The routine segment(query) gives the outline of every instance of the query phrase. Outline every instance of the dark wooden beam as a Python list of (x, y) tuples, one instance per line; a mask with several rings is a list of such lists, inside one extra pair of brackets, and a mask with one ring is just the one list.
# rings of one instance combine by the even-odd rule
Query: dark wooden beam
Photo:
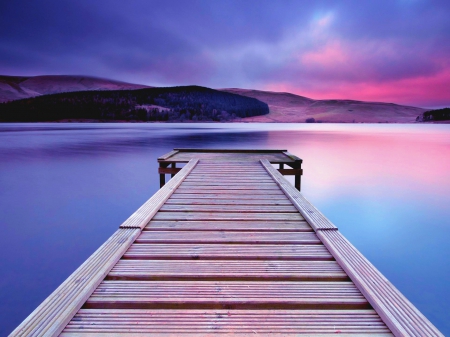
[(303, 170), (301, 169), (279, 169), (278, 171), (283, 175), (301, 175), (303, 174)]

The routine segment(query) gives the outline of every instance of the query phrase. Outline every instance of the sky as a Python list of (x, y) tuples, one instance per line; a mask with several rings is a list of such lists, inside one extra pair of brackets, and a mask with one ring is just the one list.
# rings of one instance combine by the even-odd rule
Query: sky
[(404, 0), (315, 1), (265, 0), (164, 0), (160, 1), (146, 0), (76, 0), (16, 0), (0, 2), (0, 74), (22, 76), (71, 74), (94, 76), (154, 86), (199, 85), (215, 88), (241, 88), (289, 92), (316, 99), (351, 99), (388, 102), (431, 108), (450, 106), (450, 1)]

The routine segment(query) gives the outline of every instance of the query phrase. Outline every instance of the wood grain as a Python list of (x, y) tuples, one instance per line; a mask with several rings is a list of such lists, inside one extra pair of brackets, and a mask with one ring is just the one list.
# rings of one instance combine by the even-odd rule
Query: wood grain
[(320, 238), (336, 259), (381, 317), (386, 324), (396, 336), (444, 336), (421, 312), (398, 291), (366, 258), (337, 231), (327, 231), (323, 230), (318, 232)]
[(235, 212), (258, 213), (298, 213), (298, 210), (294, 206), (290, 205), (262, 205), (264, 206), (256, 205), (190, 205), (175, 205), (165, 204), (160, 208), (160, 212)]
[(183, 279), (194, 280), (228, 280), (232, 279), (245, 280), (298, 280), (343, 281), (348, 280), (348, 277), (343, 271), (339, 265), (334, 261), (306, 260), (272, 260), (268, 261), (262, 260), (184, 260), (180, 261), (174, 260), (149, 260), (121, 259), (114, 267), (107, 276), (107, 279), (122, 280), (179, 280)]
[(281, 232), (277, 231), (267, 232), (244, 232), (227, 230), (229, 231), (143, 231), (140, 236), (135, 241), (139, 243), (233, 243), (284, 244), (320, 244), (321, 242), (317, 237), (315, 233), (301, 232), (291, 233), (293, 232)]
[(313, 245), (291, 244), (278, 245), (264, 244), (213, 244), (209, 243), (191, 244), (160, 244), (156, 243), (148, 244), (142, 244), (136, 243), (130, 247), (123, 257), (125, 259), (138, 259), (143, 260), (147, 259), (154, 260), (158, 259), (169, 260), (268, 260), (314, 260), (328, 261), (335, 260), (323, 245)]
[(324, 336), (334, 334), (341, 336), (386, 336), (393, 336), (378, 316), (375, 311), (370, 309), (362, 310), (156, 310), (134, 309), (81, 309), (77, 314), (74, 321), (68, 325), (61, 336), (65, 337), (74, 336), (84, 336), (97, 333), (106, 333), (115, 336), (123, 336), (133, 334), (139, 335), (144, 334), (173, 336), (182, 335), (194, 336), (192, 334), (207, 336), (219, 334), (246, 336), (271, 336), (275, 337), (305, 335)]
[(146, 281), (134, 282), (115, 280), (107, 280), (102, 282), (86, 303), (84, 308), (137, 309), (188, 309), (231, 309), (235, 310), (244, 309), (250, 310), (259, 309), (309, 309), (313, 307), (317, 309), (369, 309), (370, 307), (365, 299), (354, 285), (350, 282), (272, 282), (262, 281), (258, 282), (246, 281)]
[(200, 221), (230, 220), (235, 221), (243, 221), (247, 220), (256, 221), (301, 221), (305, 219), (298, 213), (247, 213), (203, 212), (158, 212), (152, 219), (159, 220), (181, 221), (185, 220)]
[(279, 221), (275, 222), (271, 221), (202, 221), (170, 221), (152, 220), (144, 229), (144, 231), (213, 231), (227, 231), (274, 232), (278, 231), (283, 232), (313, 232), (312, 228), (304, 221)]

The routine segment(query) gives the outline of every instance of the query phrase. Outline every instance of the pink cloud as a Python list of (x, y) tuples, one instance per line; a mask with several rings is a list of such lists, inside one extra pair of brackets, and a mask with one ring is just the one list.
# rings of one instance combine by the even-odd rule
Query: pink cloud
[[(434, 74), (384, 81), (358, 81), (342, 79), (327, 82), (322, 80), (318, 81), (313, 80), (297, 84), (293, 82), (273, 82), (266, 85), (264, 89), (274, 91), (282, 91), (289, 92), (315, 99), (350, 99), (368, 101), (390, 102), (400, 104), (424, 107), (433, 107), (450, 105), (450, 66)], [(331, 65), (334, 61), (331, 58), (335, 50), (325, 52), (316, 58), (310, 58), (316, 62), (323, 62)]]
[(331, 67), (344, 64), (349, 61), (349, 57), (345, 49), (343, 48), (341, 43), (337, 41), (334, 41), (327, 44), (322, 48), (318, 50), (314, 51), (308, 52), (301, 54), (299, 58), (301, 63), (305, 66), (310, 67), (316, 67), (320, 66), (325, 67)]

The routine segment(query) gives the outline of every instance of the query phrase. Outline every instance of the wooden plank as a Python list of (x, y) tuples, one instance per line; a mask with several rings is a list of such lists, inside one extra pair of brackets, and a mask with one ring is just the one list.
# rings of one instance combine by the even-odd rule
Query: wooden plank
[(291, 200), (293, 204), (299, 211), (302, 215), (308, 222), (315, 231), (323, 229), (337, 229), (323, 214), (304, 198), (304, 196), (296, 189), (266, 160), (261, 160), (262, 165), (267, 171), (274, 179), (280, 187), (285, 193), (287, 197)]
[(185, 179), (185, 182), (205, 182), (206, 178), (208, 180), (215, 180), (220, 179), (222, 183), (223, 182), (228, 182), (232, 183), (239, 182), (247, 182), (251, 183), (264, 182), (273, 182), (273, 179), (272, 179), (268, 177), (262, 178), (254, 177), (253, 175), (248, 177), (229, 177), (221, 175), (213, 176), (202, 176), (200, 177), (191, 175)]
[(178, 153), (179, 151), (175, 149), (176, 150), (170, 151), (171, 152), (164, 154), (166, 155), (161, 156), (156, 160), (161, 161), (163, 161), (168, 159)]
[(295, 162), (295, 161), (280, 153), (264, 154), (263, 156), (259, 154), (255, 153), (248, 153), (246, 154), (240, 153), (183, 153), (180, 152), (167, 160), (163, 161), (167, 163), (176, 162), (186, 162), (193, 158), (197, 158), (203, 161), (210, 161), (214, 162), (223, 161), (228, 164), (242, 162), (256, 162), (262, 158), (266, 159), (273, 163), (291, 163)]
[(209, 199), (201, 198), (203, 199), (193, 198), (178, 199), (176, 198), (170, 198), (166, 201), (165, 205), (255, 205), (264, 206), (287, 205), (293, 205), (287, 198), (283, 199), (282, 198), (264, 199), (215, 199), (211, 198)]
[(209, 166), (204, 165), (198, 168), (197, 172), (208, 172), (210, 173), (227, 171), (230, 172), (238, 172), (247, 173), (249, 172), (262, 173), (261, 168), (254, 165), (253, 166), (254, 161), (248, 162), (253, 164), (251, 165), (242, 165), (235, 163), (231, 163), (224, 161), (217, 161), (217, 164)]
[(158, 244), (133, 244), (123, 256), (124, 259), (141, 259), (186, 260), (271, 260), (335, 260), (323, 245), (297, 245), (287, 244), (285, 245), (253, 244)]
[(254, 189), (217, 189), (195, 188), (197, 189), (180, 187), (173, 194), (179, 193), (198, 194), (208, 194), (212, 193), (219, 194), (229, 194), (233, 193), (237, 196), (246, 194), (255, 195), (284, 195), (284, 193), (279, 189), (262, 190)]
[(250, 152), (245, 153), (241, 152), (228, 152), (216, 153), (201, 151), (203, 152), (181, 152), (181, 151), (174, 156), (179, 157), (187, 157), (202, 158), (203, 160), (213, 162), (217, 160), (217, 159), (227, 161), (231, 159), (236, 162), (244, 162), (249, 160), (253, 161), (257, 161), (260, 157), (269, 158), (274, 158), (281, 159), (288, 162), (290, 158), (288, 158), (282, 153), (264, 153), (262, 156), (260, 153)]
[(243, 163), (235, 162), (237, 161), (230, 162), (221, 160), (212, 162), (209, 164), (205, 164), (205, 160), (203, 158), (201, 166), (199, 166), (198, 170), (207, 169), (214, 170), (221, 167), (225, 169), (237, 169), (235, 168), (249, 169), (260, 170), (260, 167), (255, 164), (259, 161), (257, 160), (247, 161)]
[(221, 174), (225, 171), (227, 173), (239, 173), (244, 175), (247, 176), (251, 175), (252, 173), (267, 177), (267, 174), (260, 168), (251, 168), (253, 169), (242, 167), (237, 166), (229, 167), (222, 167), (218, 166), (214, 168), (199, 168), (193, 173), (198, 174), (210, 174), (212, 175), (217, 174)]
[(184, 179), (192, 170), (197, 164), (199, 160), (195, 159), (184, 166), (182, 170), (173, 178), (159, 190), (121, 225), (120, 228), (144, 228), (151, 219), (157, 212), (159, 209), (172, 194), (183, 181)]
[(339, 336), (375, 336), (382, 337), (393, 336), (378, 316), (375, 311), (370, 309), (362, 310), (165, 310), (127, 309), (81, 309), (61, 334), (62, 337), (83, 336), (90, 334), (104, 333), (113, 336), (141, 336), (145, 334), (155, 336), (199, 335), (206, 336), (221, 334), (245, 336), (268, 336), (279, 337), (289, 335), (296, 336), (302, 334), (321, 336), (318, 334), (339, 334)]
[(272, 232), (276, 231), (289, 232), (313, 232), (312, 228), (304, 221), (279, 221), (275, 222), (271, 221), (163, 221), (153, 220), (143, 229), (146, 231), (168, 231), (172, 230), (181, 231), (221, 231), (225, 230), (234, 231), (255, 231), (264, 232), (268, 231)]
[(256, 205), (175, 205), (165, 204), (160, 208), (160, 212), (236, 212), (259, 213), (272, 213), (276, 212), (285, 213), (298, 213), (298, 210), (294, 206), (290, 205), (278, 205), (270, 206), (266, 205), (262, 206)]
[(291, 153), (287, 151), (284, 151), (284, 155), (290, 159), (294, 161), (302, 163), (303, 160), (295, 155), (294, 155)]
[(180, 171), (181, 171), (182, 168), (158, 168), (158, 174), (176, 174)]
[(140, 236), (136, 239), (136, 243), (223, 243), (233, 243), (276, 244), (320, 244), (321, 242), (314, 233), (304, 232), (296, 232), (298, 233), (273, 231), (274, 232), (252, 232), (230, 231), (196, 231), (192, 232), (188, 231), (143, 231)]
[[(152, 260), (130, 259), (121, 259), (108, 274), (107, 279), (112, 280), (131, 280), (184, 279), (198, 280), (201, 279), (212, 279), (216, 280), (223, 279), (243, 280), (244, 279), (267, 280), (300, 280), (304, 281), (311, 280), (331, 281), (336, 280), (341, 281), (348, 280), (348, 277), (336, 261), (304, 260), (229, 260), (225, 261), (221, 260)], [(358, 292), (355, 286), (355, 292)]]
[(301, 169), (278, 169), (278, 172), (283, 175), (301, 175), (303, 174), (303, 170)]
[(321, 230), (317, 234), (355, 284), (375, 309), (386, 324), (396, 336), (444, 336), (421, 312), (398, 291), (361, 253), (337, 231)]
[(195, 179), (197, 180), (206, 178), (210, 178), (212, 179), (221, 177), (226, 180), (230, 180), (234, 181), (239, 180), (250, 180), (250, 181), (262, 179), (263, 180), (268, 180), (273, 181), (269, 175), (261, 173), (246, 173), (238, 172), (234, 171), (229, 174), (217, 173), (213, 173), (197, 171), (191, 173), (190, 178), (194, 180)]
[(263, 174), (264, 172), (265, 171), (261, 169), (261, 167), (254, 166), (232, 165), (227, 165), (221, 161), (222, 165), (216, 165), (208, 167), (203, 166), (197, 168), (196, 173), (204, 173), (225, 172), (223, 171), (230, 172), (239, 172), (246, 173), (251, 172)]
[(119, 229), (48, 297), (9, 335), (12, 336), (57, 336), (63, 329), (81, 307), (96, 288), (140, 233), (140, 229)]
[(210, 175), (196, 175), (192, 174), (188, 177), (190, 181), (202, 181), (209, 180), (213, 181), (218, 180), (230, 182), (243, 182), (256, 183), (260, 181), (261, 182), (273, 182), (273, 179), (269, 177), (265, 176), (266, 177), (259, 177), (255, 175), (253, 175), (246, 177), (238, 176), (240, 177), (233, 178), (234, 174), (227, 176), (229, 175), (218, 175), (214, 176)]
[[(237, 155), (235, 154), (224, 155), (220, 154), (216, 154), (211, 157), (211, 160), (209, 160), (204, 156), (201, 162), (201, 167), (205, 168), (210, 167), (217, 167), (221, 165), (225, 167), (252, 167), (257, 168), (258, 166), (256, 164), (259, 159), (249, 161), (248, 159), (251, 158), (251, 159), (256, 158), (254, 154)], [(228, 161), (229, 158), (234, 158), (234, 161)], [(239, 159), (244, 159), (240, 162)], [(226, 160), (220, 160), (224, 158)], [(198, 154), (193, 154), (196, 155)]]
[(180, 193), (179, 191), (175, 191), (170, 198), (171, 200), (180, 199), (190, 199), (194, 198), (198, 200), (203, 199), (220, 199), (243, 200), (269, 200), (278, 199), (276, 200), (282, 199), (289, 200), (283, 192), (277, 195), (270, 194), (260, 194), (256, 195), (252, 194), (238, 194), (232, 191), (228, 192), (214, 193), (215, 192), (209, 193), (198, 193), (194, 194), (190, 193)]
[(105, 280), (99, 286), (86, 303), (84, 308), (94, 308), (165, 309), (245, 309), (249, 310), (260, 309), (336, 309), (370, 309), (366, 300), (351, 282), (281, 282), (221, 281), (148, 281), (133, 282), (118, 280)]
[(220, 170), (219, 168), (212, 170), (198, 170), (195, 172), (193, 172), (193, 176), (221, 176), (225, 178), (248, 178), (255, 177), (264, 178), (268, 178), (268, 175), (264, 172), (260, 170), (254, 170), (238, 169), (236, 168)]
[(247, 180), (223, 180), (220, 178), (215, 179), (200, 179), (192, 181), (185, 181), (183, 186), (228, 186), (232, 187), (237, 186), (241, 186), (258, 187), (262, 186), (276, 188), (278, 189), (278, 185), (272, 181), (267, 180), (263, 181), (257, 180), (256, 179), (251, 181)]
[(205, 184), (185, 183), (179, 187), (181, 191), (191, 189), (206, 191), (210, 190), (214, 191), (215, 190), (240, 190), (238, 191), (244, 190), (251, 191), (255, 190), (260, 191), (280, 191), (279, 187), (275, 183), (274, 185), (262, 184), (258, 185), (258, 184), (249, 185), (251, 184), (237, 184), (233, 185), (225, 184), (221, 184), (215, 185)]
[(218, 154), (227, 153), (255, 153), (259, 154), (272, 153), (280, 153), (287, 152), (287, 150), (283, 149), (215, 149), (209, 148), (211, 149), (203, 148), (175, 148), (173, 149), (180, 152), (184, 152), (213, 153), (220, 153)]
[(305, 219), (298, 213), (238, 213), (200, 212), (196, 213), (188, 212), (158, 212), (152, 219), (159, 220), (180, 221), (184, 220), (201, 221), (214, 221), (218, 220), (241, 221), (249, 220), (256, 221), (300, 221)]
[(207, 165), (203, 162), (201, 166), (198, 167), (198, 171), (204, 170), (206, 171), (210, 170), (208, 171), (216, 170), (221, 168), (227, 170), (233, 170), (240, 169), (244, 171), (249, 170), (259, 171), (262, 169), (255, 164), (259, 161), (257, 160), (251, 160), (253, 161), (249, 161), (246, 163), (240, 163), (235, 161), (233, 162), (221, 161), (217, 161), (212, 164)]
[(243, 186), (251, 188), (258, 188), (260, 187), (265, 188), (270, 187), (275, 189), (279, 189), (278, 185), (272, 181), (257, 181), (259, 180), (251, 181), (235, 181), (237, 180), (231, 181), (223, 181), (219, 178), (218, 180), (204, 180), (206, 179), (195, 181), (184, 181), (182, 185), (184, 187), (188, 186), (191, 187), (197, 187), (195, 186), (202, 187), (207, 186), (228, 187), (232, 188), (236, 187)]
[[(225, 167), (237, 166), (246, 167), (258, 167), (256, 164), (259, 159), (254, 160), (250, 161), (248, 160), (249, 158), (254, 159), (256, 154), (237, 154), (239, 155), (233, 154), (213, 154), (215, 155), (207, 154), (201, 154), (204, 156), (201, 162), (201, 167), (217, 167), (221, 165)], [(228, 161), (229, 158), (234, 158), (234, 161)], [(196, 155), (201, 153), (195, 153), (194, 156)], [(211, 159), (207, 159), (209, 155)], [(241, 161), (238, 159), (242, 159)]]

